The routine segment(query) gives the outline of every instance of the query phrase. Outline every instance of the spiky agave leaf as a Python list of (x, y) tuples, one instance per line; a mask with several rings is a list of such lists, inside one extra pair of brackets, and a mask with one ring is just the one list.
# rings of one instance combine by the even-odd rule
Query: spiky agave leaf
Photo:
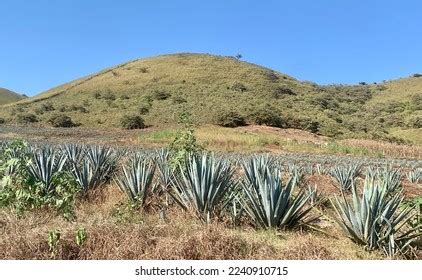
[(84, 155), (84, 148), (82, 145), (74, 144), (66, 144), (61, 147), (61, 148), (64, 154), (66, 155), (70, 165), (71, 168), (74, 164), (79, 164), (81, 160)]
[(351, 164), (353, 165), (346, 165), (334, 167), (331, 171), (330, 174), (338, 183), (341, 191), (349, 191), (354, 183), (354, 182), (356, 178), (359, 174), (360, 169), (360, 165), (356, 164)]
[(44, 147), (33, 151), (32, 162), (28, 166), (28, 172), (30, 177), (36, 181), (41, 183), (43, 187), (46, 192), (50, 192), (54, 187), (53, 183), (54, 175), (61, 171), (62, 171), (63, 167), (66, 162), (66, 158), (64, 155), (53, 149), (48, 147)]
[(85, 194), (88, 190), (93, 189), (99, 186), (104, 182), (101, 177), (100, 174), (96, 173), (92, 163), (91, 162), (88, 158), (83, 158), (82, 162), (78, 165), (77, 164), (73, 164), (72, 173), (75, 178), (77, 183)]
[(421, 181), (422, 177), (422, 168), (414, 168), (416, 169), (409, 170), (406, 174), (406, 176), (410, 183), (419, 183)]
[(218, 209), (224, 197), (236, 184), (233, 179), (234, 172), (230, 165), (224, 160), (217, 160), (213, 155), (205, 154), (194, 156), (196, 155), (189, 156), (185, 164), (185, 168), (181, 167), (180, 178), (176, 179), (171, 191), (169, 192), (176, 202), (185, 209), (194, 209), (200, 218), (204, 221), (208, 223)]
[[(352, 240), (370, 250), (377, 249), (388, 249), (389, 253), (396, 252), (405, 252), (412, 241), (420, 235), (417, 228), (411, 228), (406, 231), (400, 231), (412, 218), (411, 208), (399, 209), (404, 197), (399, 193), (391, 196), (385, 186), (378, 184), (380, 183), (372, 184), (365, 183), (362, 196), (359, 196), (355, 186), (352, 186), (352, 200), (350, 203), (344, 194), (340, 200), (337, 196), (332, 202), (338, 217), (339, 224)], [(399, 249), (393, 250), (392, 244)]]
[(111, 148), (98, 146), (92, 146), (87, 148), (81, 159), (79, 163), (72, 161), (72, 165), (71, 172), (75, 178), (77, 183), (84, 193), (87, 193), (89, 190), (97, 188), (105, 184), (109, 181), (112, 176), (115, 169), (117, 160), (117, 156)]
[(292, 195), (297, 184), (296, 176), (291, 176), (288, 180), (287, 184), (283, 185), (281, 171), (277, 169), (270, 169), (268, 166), (264, 168), (258, 168), (257, 164), (250, 163), (243, 166), (247, 177), (241, 182), (246, 195), (242, 202), (246, 211), (254, 221), (256, 225), (265, 228), (292, 228), (301, 224), (308, 224), (313, 219), (308, 219), (307, 215), (311, 211), (312, 207), (307, 204), (312, 194), (308, 194), (302, 189), (296, 196)]
[(164, 191), (168, 190), (171, 186), (171, 185), (174, 180), (174, 171), (171, 165), (169, 160), (170, 156), (170, 153), (168, 149), (162, 149), (157, 152), (156, 159), (157, 166), (158, 172), (158, 179), (161, 187)]
[(130, 200), (135, 202), (135, 201), (143, 205), (148, 195), (153, 189), (153, 178), (155, 170), (155, 164), (149, 159), (140, 157), (136, 157), (129, 162), (128, 166), (124, 166), (121, 176), (117, 177), (116, 181), (121, 190), (125, 192)]
[(268, 172), (272, 173), (270, 171), (273, 166), (273, 162), (270, 156), (268, 155), (258, 155), (245, 160), (242, 163), (246, 178), (250, 184), (254, 186), (258, 186), (259, 184), (258, 180), (261, 178), (257, 175), (259, 175), (263, 176), (265, 178), (271, 174), (267, 173)]
[(93, 146), (88, 148), (86, 154), (87, 158), (89, 159), (91, 163), (93, 168), (93, 172), (98, 176), (100, 181), (107, 182), (112, 176), (116, 166), (117, 160), (117, 155), (113, 149), (109, 147), (101, 146)]
[(401, 185), (402, 175), (400, 169), (394, 169), (390, 166), (387, 166), (378, 173), (379, 178), (378, 179), (383, 186), (385, 187), (388, 192), (392, 193), (396, 192), (400, 189)]

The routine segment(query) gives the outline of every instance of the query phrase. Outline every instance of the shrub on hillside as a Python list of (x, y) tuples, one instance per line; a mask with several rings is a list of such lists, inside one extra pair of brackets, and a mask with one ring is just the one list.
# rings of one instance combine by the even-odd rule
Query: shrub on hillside
[(48, 121), (53, 127), (72, 127), (76, 126), (76, 125), (69, 116), (62, 114), (55, 114), (57, 115), (53, 115)]
[(0, 125), (5, 123), (5, 119), (1, 118), (0, 119)]
[(187, 101), (186, 99), (180, 96), (174, 96), (172, 99), (172, 103), (175, 104), (179, 104), (186, 103)]
[(413, 77), (418, 78), (418, 77), (422, 77), (422, 74), (418, 73), (413, 74)]
[(285, 117), (285, 127), (287, 128), (291, 128), (305, 130), (313, 133), (317, 133), (319, 132), (320, 124), (317, 120), (312, 119), (308, 117), (297, 117), (290, 115), (289, 115)]
[(36, 115), (29, 113), (25, 113), (27, 114), (20, 114), (16, 116), (17, 123), (22, 124), (26, 124), (38, 122)]
[(289, 88), (281, 86), (276, 88), (275, 89), (273, 93), (273, 97), (275, 98), (279, 98), (283, 96), (290, 95), (294, 96), (297, 94), (294, 91)]
[(233, 84), (231, 88), (234, 91), (240, 92), (244, 92), (248, 90), (247, 89), (245, 85), (239, 82), (237, 82)]
[(269, 106), (264, 107), (255, 109), (255, 111), (250, 114), (249, 117), (254, 123), (260, 125), (264, 125), (276, 127), (284, 127), (285, 123), (284, 119), (280, 116), (280, 114), (276, 109)]
[(144, 115), (148, 113), (150, 109), (151, 106), (148, 104), (141, 104), (138, 109), (138, 111), (140, 115)]
[(102, 98), (105, 100), (112, 101), (116, 100), (116, 98), (114, 94), (110, 92), (108, 92), (104, 94), (103, 93)]
[(413, 116), (415, 117), (411, 117), (408, 121), (407, 126), (411, 128), (422, 128), (422, 116)]
[(279, 76), (273, 71), (271, 70), (266, 72), (264, 73), (266, 74), (264, 74), (268, 81), (276, 83), (274, 82), (277, 82), (279, 80)]
[(42, 104), (38, 107), (34, 109), (34, 111), (37, 115), (41, 115), (45, 113), (46, 112), (54, 111), (55, 109), (53, 105), (51, 103), (47, 102), (47, 103)]
[(121, 127), (125, 129), (141, 129), (145, 128), (144, 120), (138, 115), (127, 115), (123, 116), (120, 122), (121, 123)]
[(232, 127), (245, 126), (246, 124), (245, 118), (238, 113), (239, 112), (232, 111), (228, 111), (222, 113), (217, 117), (216, 124), (225, 127)]
[(168, 92), (163, 90), (158, 90), (154, 91), (154, 92), (152, 97), (156, 100), (165, 100), (171, 96), (172, 95)]

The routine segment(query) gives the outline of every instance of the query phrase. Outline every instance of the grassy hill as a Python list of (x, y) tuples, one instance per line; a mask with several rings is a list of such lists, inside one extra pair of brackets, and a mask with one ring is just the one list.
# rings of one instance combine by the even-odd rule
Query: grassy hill
[(21, 95), (9, 90), (4, 88), (0, 88), (0, 105), (11, 103), (24, 99), (25, 98)]
[(177, 123), (180, 114), (188, 110), (192, 115), (192, 119), (199, 124), (226, 124), (239, 119), (251, 124), (254, 123), (282, 127), (303, 129), (326, 136), (347, 138), (356, 137), (391, 139), (395, 137), (400, 138), (400, 131), (405, 131), (404, 135), (421, 132), (422, 112), (422, 77), (414, 77), (370, 85), (336, 85), (322, 86), (309, 82), (303, 82), (286, 75), (261, 66), (241, 61), (231, 57), (217, 56), (205, 54), (173, 54), (131, 61), (49, 90), (39, 95), (2, 108), (0, 116), (10, 123), (19, 122), (36, 122), (40, 125), (48, 125), (49, 118), (58, 114), (64, 114), (71, 117), (74, 122), (86, 127), (119, 127), (121, 119), (124, 115), (140, 115), (147, 125), (158, 127), (169, 127)]

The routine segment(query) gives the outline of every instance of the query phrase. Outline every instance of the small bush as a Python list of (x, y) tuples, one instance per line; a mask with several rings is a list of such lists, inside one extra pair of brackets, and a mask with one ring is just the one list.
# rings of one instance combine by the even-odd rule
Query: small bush
[(171, 95), (169, 92), (162, 90), (158, 90), (154, 91), (153, 95), (153, 99), (158, 100), (164, 100), (168, 99)]
[(285, 126), (285, 122), (276, 109), (267, 106), (265, 107), (256, 109), (249, 117), (253, 122), (259, 125), (264, 125), (276, 127), (283, 127)]
[(230, 88), (234, 91), (240, 92), (244, 92), (248, 90), (247, 89), (245, 85), (239, 82), (237, 82)]
[(34, 112), (38, 115), (41, 115), (45, 113), (46, 112), (54, 111), (55, 110), (54, 106), (50, 103), (43, 103), (45, 104), (41, 104), (39, 107), (35, 108)]
[(186, 103), (187, 101), (186, 99), (180, 96), (174, 96), (172, 99), (173, 104), (179, 104)]
[(103, 95), (102, 96), (103, 99), (107, 100), (112, 101), (116, 100), (116, 98), (114, 94), (110, 92), (108, 92)]
[(141, 67), (138, 69), (140, 73), (147, 73), (148, 71), (149, 70), (145, 67)]
[(0, 119), (0, 125), (5, 123), (5, 119), (1, 118)]
[(17, 122), (20, 124), (26, 124), (38, 122), (36, 115), (29, 113), (25, 113), (27, 114), (21, 114), (17, 115)]
[(72, 127), (76, 126), (75, 124), (69, 116), (62, 114), (58, 114), (53, 116), (47, 121), (54, 127)]
[(278, 81), (279, 80), (279, 76), (273, 71), (272, 70), (270, 71), (265, 72), (265, 75), (266, 77), (269, 81), (274, 83)]
[(121, 120), (121, 124), (122, 128), (129, 129), (141, 129), (145, 128), (144, 120), (139, 116), (137, 115), (130, 115), (132, 116), (127, 115), (125, 116), (123, 116)]
[(233, 111), (229, 111), (227, 112), (221, 113), (217, 118), (216, 124), (225, 127), (234, 127), (245, 126), (246, 124), (245, 118), (238, 113)]
[(422, 77), (422, 74), (418, 73), (413, 74), (413, 77), (418, 78), (418, 77)]
[[(415, 128), (417, 129), (422, 128), (422, 116), (415, 116), (411, 118), (408, 121), (407, 126), (411, 128)], [(1, 120), (0, 122), (1, 124)]]
[(148, 113), (150, 109), (151, 106), (148, 104), (141, 104), (138, 109), (138, 111), (140, 115), (144, 115)]
[(287, 128), (291, 128), (305, 130), (313, 133), (317, 133), (319, 132), (320, 124), (319, 122), (308, 117), (297, 117), (293, 115), (287, 115), (285, 118), (285, 127)]
[(288, 95), (294, 96), (297, 94), (290, 89), (291, 88), (283, 87), (278, 87), (274, 90), (273, 95), (274, 96), (272, 97), (277, 98)]
[(67, 109), (70, 111), (78, 111), (82, 113), (88, 113), (88, 111), (85, 107), (78, 105), (71, 105), (70, 108)]

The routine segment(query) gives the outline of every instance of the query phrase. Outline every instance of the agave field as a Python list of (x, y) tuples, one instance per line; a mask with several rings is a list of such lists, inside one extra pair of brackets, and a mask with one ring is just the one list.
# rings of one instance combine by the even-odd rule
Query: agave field
[[(151, 211), (163, 217), (174, 208), (189, 213), (205, 226), (216, 223), (242, 230), (246, 226), (255, 230), (296, 231), (325, 232), (323, 222), (332, 223), (341, 228), (345, 236), (366, 250), (380, 252), (389, 258), (419, 258), (422, 232), (421, 216), (422, 178), (422, 163), (416, 160), (355, 158), (351, 157), (295, 154), (280, 155), (260, 154), (245, 155), (237, 154), (216, 154), (205, 152), (189, 154), (175, 160), (171, 150), (138, 150), (126, 148), (69, 144), (57, 146), (47, 145), (31, 145), (22, 141), (0, 143), (0, 208), (21, 217), (39, 209), (47, 209), (71, 223), (78, 219), (76, 210), (79, 200), (89, 204), (92, 196), (106, 186), (113, 186), (126, 195), (128, 207), (134, 212)], [(328, 193), (317, 180), (310, 180), (316, 176), (324, 176), (330, 179), (335, 189)], [(57, 232), (51, 231), (48, 240), (53, 255), (58, 236)], [(78, 229), (76, 242), (81, 245), (86, 235), (84, 229)], [(405, 191), (411, 187), (413, 191), (409, 194)]]

